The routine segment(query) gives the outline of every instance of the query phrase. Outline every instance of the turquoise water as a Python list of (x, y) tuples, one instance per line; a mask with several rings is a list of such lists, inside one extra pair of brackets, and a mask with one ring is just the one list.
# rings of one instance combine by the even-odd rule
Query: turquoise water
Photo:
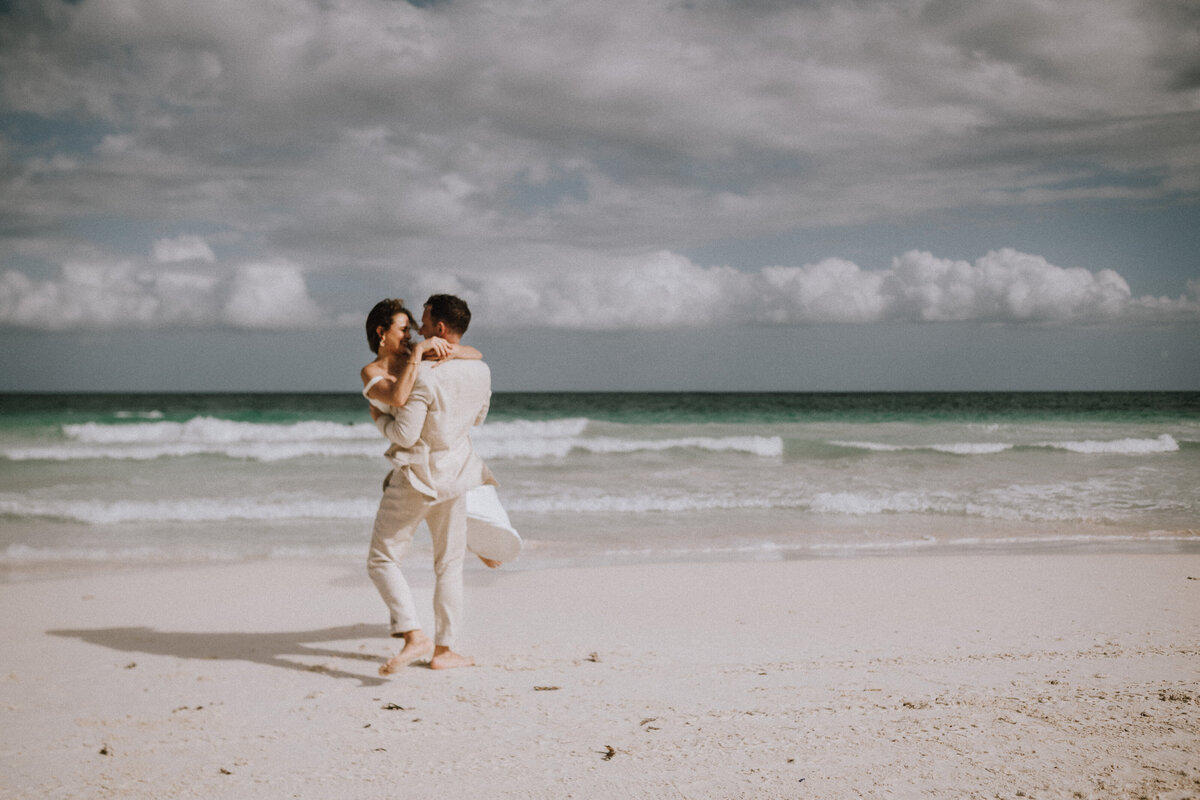
[(1002, 419), (1035, 421), (1056, 418), (1070, 418), (1120, 422), (1159, 420), (1200, 420), (1200, 392), (1034, 392), (942, 393), (903, 392), (899, 393), (509, 393), (497, 396), (493, 413), (499, 416), (551, 418), (577, 415), (583, 410), (595, 418), (628, 423), (678, 422), (682, 423), (836, 421), (864, 423), (891, 421), (927, 422)]
[[(1152, 421), (1195, 421), (1200, 419), (1200, 392), (981, 392), (819, 393), (595, 392), (527, 393), (507, 392), (493, 396), (491, 419), (553, 419), (583, 415), (611, 422), (638, 423), (781, 422), (842, 420), (865, 423), (900, 420), (917, 421), (1007, 419), (1017, 420), (1076, 419), (1121, 422)], [(0, 427), (9, 428), (91, 421), (122, 422), (141, 414), (181, 421), (203, 415), (250, 422), (285, 422), (316, 418), (349, 423), (362, 421), (362, 397), (352, 393), (299, 393), (117, 394), (101, 393), (75, 395), (49, 394), (0, 394)]]
[[(882, 553), (973, 552), (1075, 548), (1157, 551), (1196, 548), (1200, 537), (1200, 393), (878, 393), (870, 394), (716, 393), (499, 393), (474, 444), (501, 480), (501, 496), (528, 544), (516, 568), (578, 563), (853, 556)], [(357, 394), (0, 395), (0, 568), (10, 573), (58, 564), (98, 564), (289, 558), (361, 559), (384, 473), (383, 444)]]

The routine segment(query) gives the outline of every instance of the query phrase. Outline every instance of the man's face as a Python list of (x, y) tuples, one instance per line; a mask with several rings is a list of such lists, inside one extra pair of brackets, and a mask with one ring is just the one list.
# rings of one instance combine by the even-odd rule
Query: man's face
[(428, 306), (424, 306), (419, 332), (424, 339), (429, 339), (438, 335), (437, 327), (433, 322), (430, 315), (430, 310)]

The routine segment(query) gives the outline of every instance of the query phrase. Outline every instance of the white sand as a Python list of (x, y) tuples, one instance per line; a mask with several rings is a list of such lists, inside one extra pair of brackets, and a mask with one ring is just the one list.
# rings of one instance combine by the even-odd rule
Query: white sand
[[(479, 658), (479, 667), (440, 673), (416, 665), (385, 681), (374, 670), (396, 645), (384, 635), (384, 609), (359, 564), (259, 563), (27, 580), (0, 585), (3, 653), (0, 665), (0, 797), (159, 798), (734, 798), (1200, 798), (1200, 555), (997, 555), (649, 566), (571, 570), (470, 572), (467, 637), (459, 649)], [(417, 564), (418, 600), (428, 609), (428, 564)]]

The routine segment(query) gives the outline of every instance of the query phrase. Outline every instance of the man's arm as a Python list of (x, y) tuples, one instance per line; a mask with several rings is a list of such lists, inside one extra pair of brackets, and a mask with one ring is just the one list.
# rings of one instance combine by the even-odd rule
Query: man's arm
[(476, 419), (473, 424), (475, 426), (481, 426), (484, 422), (489, 411), (490, 405), (490, 391), (488, 398), (484, 403), (478, 414)]
[(387, 439), (403, 448), (410, 448), (417, 442), (423, 429), (431, 398), (427, 386), (418, 382), (405, 405), (397, 410), (395, 416), (373, 412), (377, 428)]

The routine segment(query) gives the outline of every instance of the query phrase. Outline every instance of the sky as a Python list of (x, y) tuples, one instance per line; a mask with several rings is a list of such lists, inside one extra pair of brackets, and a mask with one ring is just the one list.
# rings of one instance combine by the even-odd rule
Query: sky
[(457, 0), (414, 2), (395, 0), (0, 0), (0, 391), (353, 391), (368, 360), (363, 320), (377, 299), (400, 296), (416, 309), (435, 291), (462, 295), (475, 315), (466, 341), (484, 350), (498, 391), (608, 390), (801, 391), (1200, 389), (1200, 5), (1194, 0)]

